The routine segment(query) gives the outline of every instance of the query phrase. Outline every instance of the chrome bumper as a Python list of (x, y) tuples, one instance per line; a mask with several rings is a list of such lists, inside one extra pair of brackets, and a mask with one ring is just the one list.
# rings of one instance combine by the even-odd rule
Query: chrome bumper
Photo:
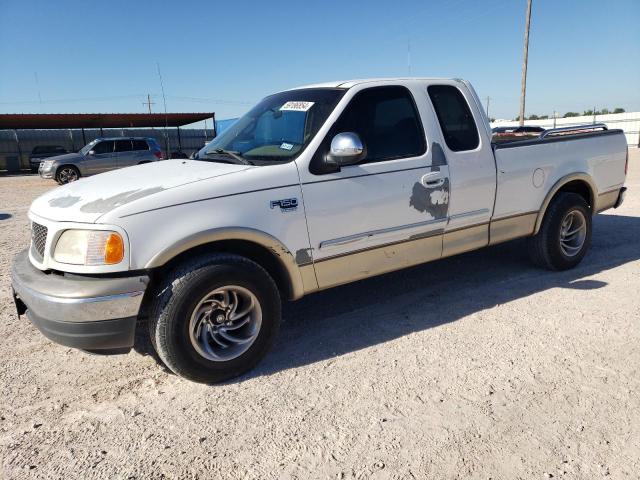
[(132, 347), (135, 323), (149, 279), (147, 275), (138, 275), (122, 277), (88, 277), (76, 275), (67, 276), (43, 272), (37, 269), (30, 263), (26, 249), (16, 256), (12, 268), (12, 283), (18, 314), (25, 313), (44, 335), (57, 342), (72, 347), (87, 349), (104, 349)]

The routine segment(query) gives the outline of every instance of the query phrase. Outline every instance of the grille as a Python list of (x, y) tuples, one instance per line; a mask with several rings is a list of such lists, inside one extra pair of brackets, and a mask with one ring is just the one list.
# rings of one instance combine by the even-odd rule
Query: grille
[(32, 242), (32, 249), (35, 255), (41, 260), (43, 259), (48, 229), (46, 227), (36, 223), (32, 222), (31, 236)]

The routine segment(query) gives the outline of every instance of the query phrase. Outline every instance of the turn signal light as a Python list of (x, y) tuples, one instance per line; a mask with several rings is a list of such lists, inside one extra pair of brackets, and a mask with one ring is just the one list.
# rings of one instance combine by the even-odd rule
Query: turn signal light
[(116, 233), (111, 233), (107, 239), (105, 246), (104, 258), (105, 264), (118, 264), (123, 260), (124, 256), (124, 245), (122, 237)]

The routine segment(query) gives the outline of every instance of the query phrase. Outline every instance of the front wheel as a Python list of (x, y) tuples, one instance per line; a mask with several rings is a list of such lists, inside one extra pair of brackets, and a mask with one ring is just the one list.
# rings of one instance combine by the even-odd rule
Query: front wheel
[(281, 317), (281, 304), (278, 290), (273, 280), (263, 268), (246, 258), (230, 254), (214, 254), (185, 263), (173, 271), (155, 295), (150, 311), (149, 328), (152, 342), (160, 358), (171, 371), (187, 379), (204, 383), (216, 383), (238, 376), (254, 367), (268, 351), (278, 331)]
[(529, 239), (529, 253), (532, 260), (538, 266), (552, 270), (565, 270), (575, 267), (584, 257), (591, 243), (592, 229), (592, 216), (588, 204), (580, 195), (573, 193), (561, 193), (553, 201), (546, 212), (539, 232)]
[(78, 169), (74, 166), (70, 165), (64, 165), (57, 170), (55, 180), (61, 185), (69, 183), (78, 180), (80, 177), (80, 173)]

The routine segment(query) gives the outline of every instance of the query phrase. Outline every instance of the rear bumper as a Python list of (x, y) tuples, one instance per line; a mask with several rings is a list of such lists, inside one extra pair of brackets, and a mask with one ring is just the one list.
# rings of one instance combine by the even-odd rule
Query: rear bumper
[(616, 202), (613, 208), (618, 208), (623, 203), (627, 189), (626, 187), (622, 187), (619, 192)]
[(104, 277), (66, 276), (45, 273), (32, 266), (26, 250), (16, 256), (12, 268), (12, 284), (18, 315), (25, 313), (31, 322), (49, 339), (66, 346), (90, 350), (129, 350), (133, 345), (135, 327), (143, 296), (149, 279), (146, 275), (137, 275), (124, 277)]

